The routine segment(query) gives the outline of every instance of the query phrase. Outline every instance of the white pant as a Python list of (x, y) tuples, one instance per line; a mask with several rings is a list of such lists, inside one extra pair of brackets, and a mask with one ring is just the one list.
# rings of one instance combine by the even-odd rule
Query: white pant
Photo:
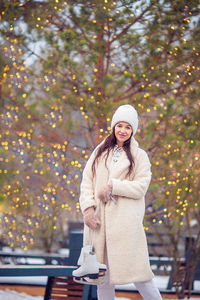
[[(143, 298), (145, 300), (162, 300), (162, 298), (158, 289), (155, 285), (153, 280), (149, 280), (149, 281), (133, 283)], [(97, 286), (97, 290), (98, 300), (114, 300), (115, 298), (115, 286), (112, 284), (110, 284), (109, 275), (109, 270), (107, 270), (107, 271), (104, 278), (101, 283)]]

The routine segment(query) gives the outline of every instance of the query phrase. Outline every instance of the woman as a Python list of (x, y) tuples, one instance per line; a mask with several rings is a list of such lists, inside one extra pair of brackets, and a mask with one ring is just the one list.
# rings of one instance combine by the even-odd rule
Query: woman
[[(146, 238), (143, 226), (143, 219), (145, 211), (145, 202), (144, 197), (147, 191), (151, 178), (150, 162), (145, 151), (140, 148), (134, 137), (138, 127), (138, 115), (135, 109), (130, 105), (122, 105), (116, 111), (113, 116), (111, 124), (112, 133), (101, 143), (95, 149), (89, 159), (85, 167), (81, 184), (80, 204), (84, 219), (84, 245), (89, 245), (89, 229), (95, 230), (95, 236), (94, 247), (98, 262), (106, 264), (108, 269), (103, 281), (97, 286), (98, 300), (114, 300), (114, 284), (123, 284), (134, 283), (136, 287), (145, 300), (153, 300), (162, 299), (158, 290), (155, 286), (153, 280), (153, 274), (150, 267), (148, 253)], [(95, 215), (95, 210), (98, 206), (98, 216)]]

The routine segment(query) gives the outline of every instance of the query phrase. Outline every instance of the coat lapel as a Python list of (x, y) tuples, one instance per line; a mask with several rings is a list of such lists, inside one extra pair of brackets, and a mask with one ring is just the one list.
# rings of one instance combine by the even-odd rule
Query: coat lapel
[(128, 159), (125, 151), (123, 151), (120, 156), (118, 161), (114, 164), (111, 170), (110, 175), (111, 178), (119, 178), (121, 173), (124, 173), (122, 172), (127, 171), (128, 167), (129, 167), (130, 163)]

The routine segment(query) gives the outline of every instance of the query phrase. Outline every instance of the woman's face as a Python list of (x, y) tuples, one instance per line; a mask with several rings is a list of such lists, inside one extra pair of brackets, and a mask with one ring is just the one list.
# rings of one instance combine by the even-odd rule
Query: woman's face
[(128, 140), (131, 136), (133, 131), (131, 125), (129, 123), (125, 122), (118, 122), (115, 126), (114, 131), (118, 146), (121, 147), (122, 147), (124, 142)]

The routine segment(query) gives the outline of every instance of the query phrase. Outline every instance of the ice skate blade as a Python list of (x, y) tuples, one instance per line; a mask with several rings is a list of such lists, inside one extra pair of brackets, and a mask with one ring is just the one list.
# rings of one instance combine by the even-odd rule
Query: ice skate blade
[[(75, 282), (83, 284), (96, 285), (100, 284), (103, 279), (105, 275), (105, 271), (99, 271), (97, 278), (91, 278), (91, 275), (89, 278), (87, 275), (81, 276), (83, 277), (73, 276), (73, 279)], [(89, 274), (92, 275), (94, 274)]]
[(73, 281), (81, 284), (96, 285), (100, 284), (103, 279), (103, 275), (102, 277), (100, 277), (96, 279), (91, 279), (87, 277), (83, 277), (78, 279), (77, 277), (73, 277)]
[(96, 273), (92, 274), (85, 274), (81, 276), (77, 276), (73, 274), (72, 274), (75, 278), (79, 279), (87, 277), (87, 278), (94, 279), (98, 279), (99, 275), (99, 273)]

